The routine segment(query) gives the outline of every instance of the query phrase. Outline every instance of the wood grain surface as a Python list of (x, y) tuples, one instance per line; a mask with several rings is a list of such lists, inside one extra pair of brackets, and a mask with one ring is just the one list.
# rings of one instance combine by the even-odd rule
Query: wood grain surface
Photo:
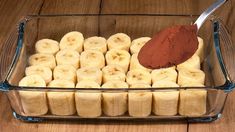
[[(156, 13), (165, 14), (191, 14), (198, 15), (215, 0), (141, 0), (10, 0), (0, 0), (0, 15), (1, 19), (0, 24), (0, 50), (9, 35), (11, 29), (15, 27), (18, 20), (23, 16), (27, 14), (64, 14), (89, 13), (96, 14), (100, 13), (107, 14), (117, 14), (121, 13), (134, 14), (143, 14), (147, 13), (152, 14)], [(12, 115), (8, 100), (5, 94), (0, 93), (0, 132), (39, 132), (43, 131), (58, 132), (83, 132), (87, 131), (90, 132), (94, 131), (101, 132), (110, 132), (112, 131), (117, 132), (121, 131), (122, 132), (174, 132), (205, 132), (203, 131), (212, 132), (222, 132), (220, 131), (230, 132), (235, 131), (235, 113), (232, 111), (235, 111), (235, 92), (229, 95), (222, 118), (212, 123), (195, 123), (191, 124), (183, 122), (143, 122), (139, 123), (129, 122), (116, 122), (102, 121), (95, 122), (73, 121), (53, 121), (38, 123), (28, 123), (17, 120)], [(218, 11), (229, 28), (235, 43), (235, 29), (234, 22), (235, 18), (234, 7), (234, 2), (230, 2), (226, 7), (223, 7), (223, 11)], [(232, 74), (235, 76), (235, 70), (230, 68)]]

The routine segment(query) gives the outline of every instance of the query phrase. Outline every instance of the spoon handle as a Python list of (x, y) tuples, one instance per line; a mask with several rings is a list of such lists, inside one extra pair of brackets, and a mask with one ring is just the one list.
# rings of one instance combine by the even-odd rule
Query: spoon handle
[(228, 0), (218, 0), (214, 3), (202, 13), (199, 17), (195, 22), (196, 23), (193, 23), (197, 25), (197, 29), (199, 30), (203, 23), (204, 23), (208, 16), (210, 16), (210, 14), (211, 14), (218, 8), (226, 2)]

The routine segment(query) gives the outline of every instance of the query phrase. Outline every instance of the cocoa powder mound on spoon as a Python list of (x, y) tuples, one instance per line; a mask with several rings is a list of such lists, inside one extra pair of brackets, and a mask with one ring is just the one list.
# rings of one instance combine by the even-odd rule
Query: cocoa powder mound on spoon
[(176, 25), (178, 26), (173, 26), (165, 29), (161, 31), (158, 33), (142, 47), (138, 55), (138, 59), (141, 65), (142, 65), (147, 68), (153, 69), (170, 67), (176, 65), (177, 65), (185, 61), (191, 57), (196, 51), (198, 47), (197, 30), (197, 26), (195, 25)]

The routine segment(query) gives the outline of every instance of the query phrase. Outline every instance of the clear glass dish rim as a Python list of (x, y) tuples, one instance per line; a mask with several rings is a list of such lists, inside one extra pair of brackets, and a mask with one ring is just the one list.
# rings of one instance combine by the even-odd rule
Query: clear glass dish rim
[(92, 17), (113, 16), (147, 16), (172, 17), (176, 16), (185, 17), (191, 17), (191, 18), (199, 16), (200, 15), (179, 14), (55, 14), (49, 15), (51, 14), (47, 14), (45, 15), (29, 15), (25, 16), (21, 19), (17, 25), (18, 32), (18, 37), (16, 51), (9, 69), (3, 83), (2, 84), (3, 89), (5, 89), (5, 91), (11, 90), (28, 91), (46, 91), (50, 90), (55, 91), (53, 90), (68, 91), (109, 91), (121, 91), (119, 92), (128, 91), (141, 91), (145, 90), (150, 91), (174, 90), (185, 89), (202, 89), (211, 90), (209, 89), (218, 90), (231, 91), (231, 87), (234, 87), (234, 83), (232, 82), (226, 69), (220, 48), (219, 31), (219, 27), (221, 23), (219, 19), (213, 17), (212, 19), (214, 28), (213, 33), (213, 41), (214, 45), (216, 48), (216, 52), (218, 60), (220, 64), (220, 67), (222, 71), (225, 78), (225, 84), (224, 84), (220, 86), (216, 86), (194, 87), (172, 87), (160, 88), (156, 87), (148, 88), (68, 88), (36, 87), (22, 87), (10, 84), (7, 80), (8, 80), (15, 67), (20, 55), (23, 44), (24, 34), (24, 30), (26, 23), (32, 19), (41, 18), (63, 17), (86, 17), (90, 16)]

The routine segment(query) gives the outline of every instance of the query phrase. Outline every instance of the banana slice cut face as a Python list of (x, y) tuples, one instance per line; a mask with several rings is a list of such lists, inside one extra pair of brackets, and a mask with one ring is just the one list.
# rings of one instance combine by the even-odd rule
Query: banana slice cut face
[(154, 83), (161, 80), (168, 80), (176, 83), (177, 77), (177, 73), (175, 69), (171, 68), (164, 68), (160, 69), (156, 69), (151, 72), (152, 82)]
[(71, 81), (75, 83), (76, 81), (76, 70), (73, 66), (69, 65), (59, 65), (55, 67), (53, 71), (53, 74), (54, 80), (67, 80)]
[(56, 55), (56, 60), (58, 65), (71, 65), (75, 68), (77, 69), (79, 66), (80, 60), (79, 58), (80, 56), (78, 52), (74, 50), (68, 49), (63, 49), (65, 50), (60, 50)]
[(84, 43), (84, 51), (89, 50), (95, 50), (99, 51), (103, 53), (106, 53), (107, 49), (107, 42), (105, 38), (101, 37), (93, 36), (94, 37), (87, 38)]
[(56, 67), (56, 62), (54, 56), (49, 54), (36, 53), (36, 54), (31, 55), (28, 60), (29, 65), (33, 66), (31, 65), (43, 66), (48, 67), (52, 69), (54, 69), (55, 65)]
[(93, 67), (83, 67), (85, 68), (81, 68), (77, 70), (77, 82), (79, 82), (83, 80), (91, 80), (96, 82), (100, 85), (101, 85), (102, 79), (102, 72), (99, 68)]
[(179, 70), (178, 73), (178, 84), (181, 86), (188, 83), (198, 83), (203, 85), (205, 81), (205, 73), (202, 71), (198, 69), (186, 69), (182, 70)]
[(105, 65), (105, 59), (103, 53), (99, 51), (95, 50), (87, 50), (83, 52), (82, 51), (80, 58), (80, 66), (83, 67), (94, 67), (103, 68)]
[(123, 50), (113, 49), (114, 50), (109, 50), (106, 54), (105, 58), (106, 58), (107, 65), (111, 65), (115, 64), (116, 65), (120, 65), (126, 73), (128, 71), (130, 60), (130, 55), (127, 51)]
[(193, 56), (186, 61), (178, 65), (177, 66), (177, 70), (192, 69), (200, 69), (200, 57), (196, 54), (193, 55)]
[(50, 68), (49, 67), (34, 65), (32, 66), (30, 66), (26, 68), (25, 73), (26, 76), (33, 75), (39, 75), (43, 78), (47, 85), (52, 79), (52, 72)]
[(61, 50), (66, 49), (76, 50), (77, 52), (81, 53), (83, 49), (84, 38), (82, 33), (75, 31), (71, 31), (73, 32), (70, 32), (64, 35), (60, 41), (60, 42), (59, 46)]
[(125, 81), (126, 76), (124, 71), (122, 67), (118, 65), (107, 65), (109, 66), (105, 66), (102, 70), (103, 74), (103, 81), (104, 83), (112, 80), (116, 80)]
[(37, 53), (50, 54), (55, 55), (59, 50), (59, 43), (57, 41), (50, 39), (42, 39), (38, 41), (37, 41), (35, 45), (35, 49)]
[(119, 33), (115, 34), (109, 37), (107, 41), (108, 48), (109, 50), (114, 49), (119, 49), (129, 51), (130, 46), (131, 44), (131, 40), (129, 36), (123, 33)]
[(137, 83), (145, 83), (150, 85), (151, 83), (151, 74), (148, 72), (144, 70), (139, 69), (135, 69), (135, 70), (128, 71), (126, 79), (127, 83), (130, 85)]
[(140, 50), (145, 44), (147, 42), (152, 38), (149, 37), (139, 37), (141, 38), (134, 39), (131, 44), (130, 49), (131, 54), (134, 54), (139, 53)]

